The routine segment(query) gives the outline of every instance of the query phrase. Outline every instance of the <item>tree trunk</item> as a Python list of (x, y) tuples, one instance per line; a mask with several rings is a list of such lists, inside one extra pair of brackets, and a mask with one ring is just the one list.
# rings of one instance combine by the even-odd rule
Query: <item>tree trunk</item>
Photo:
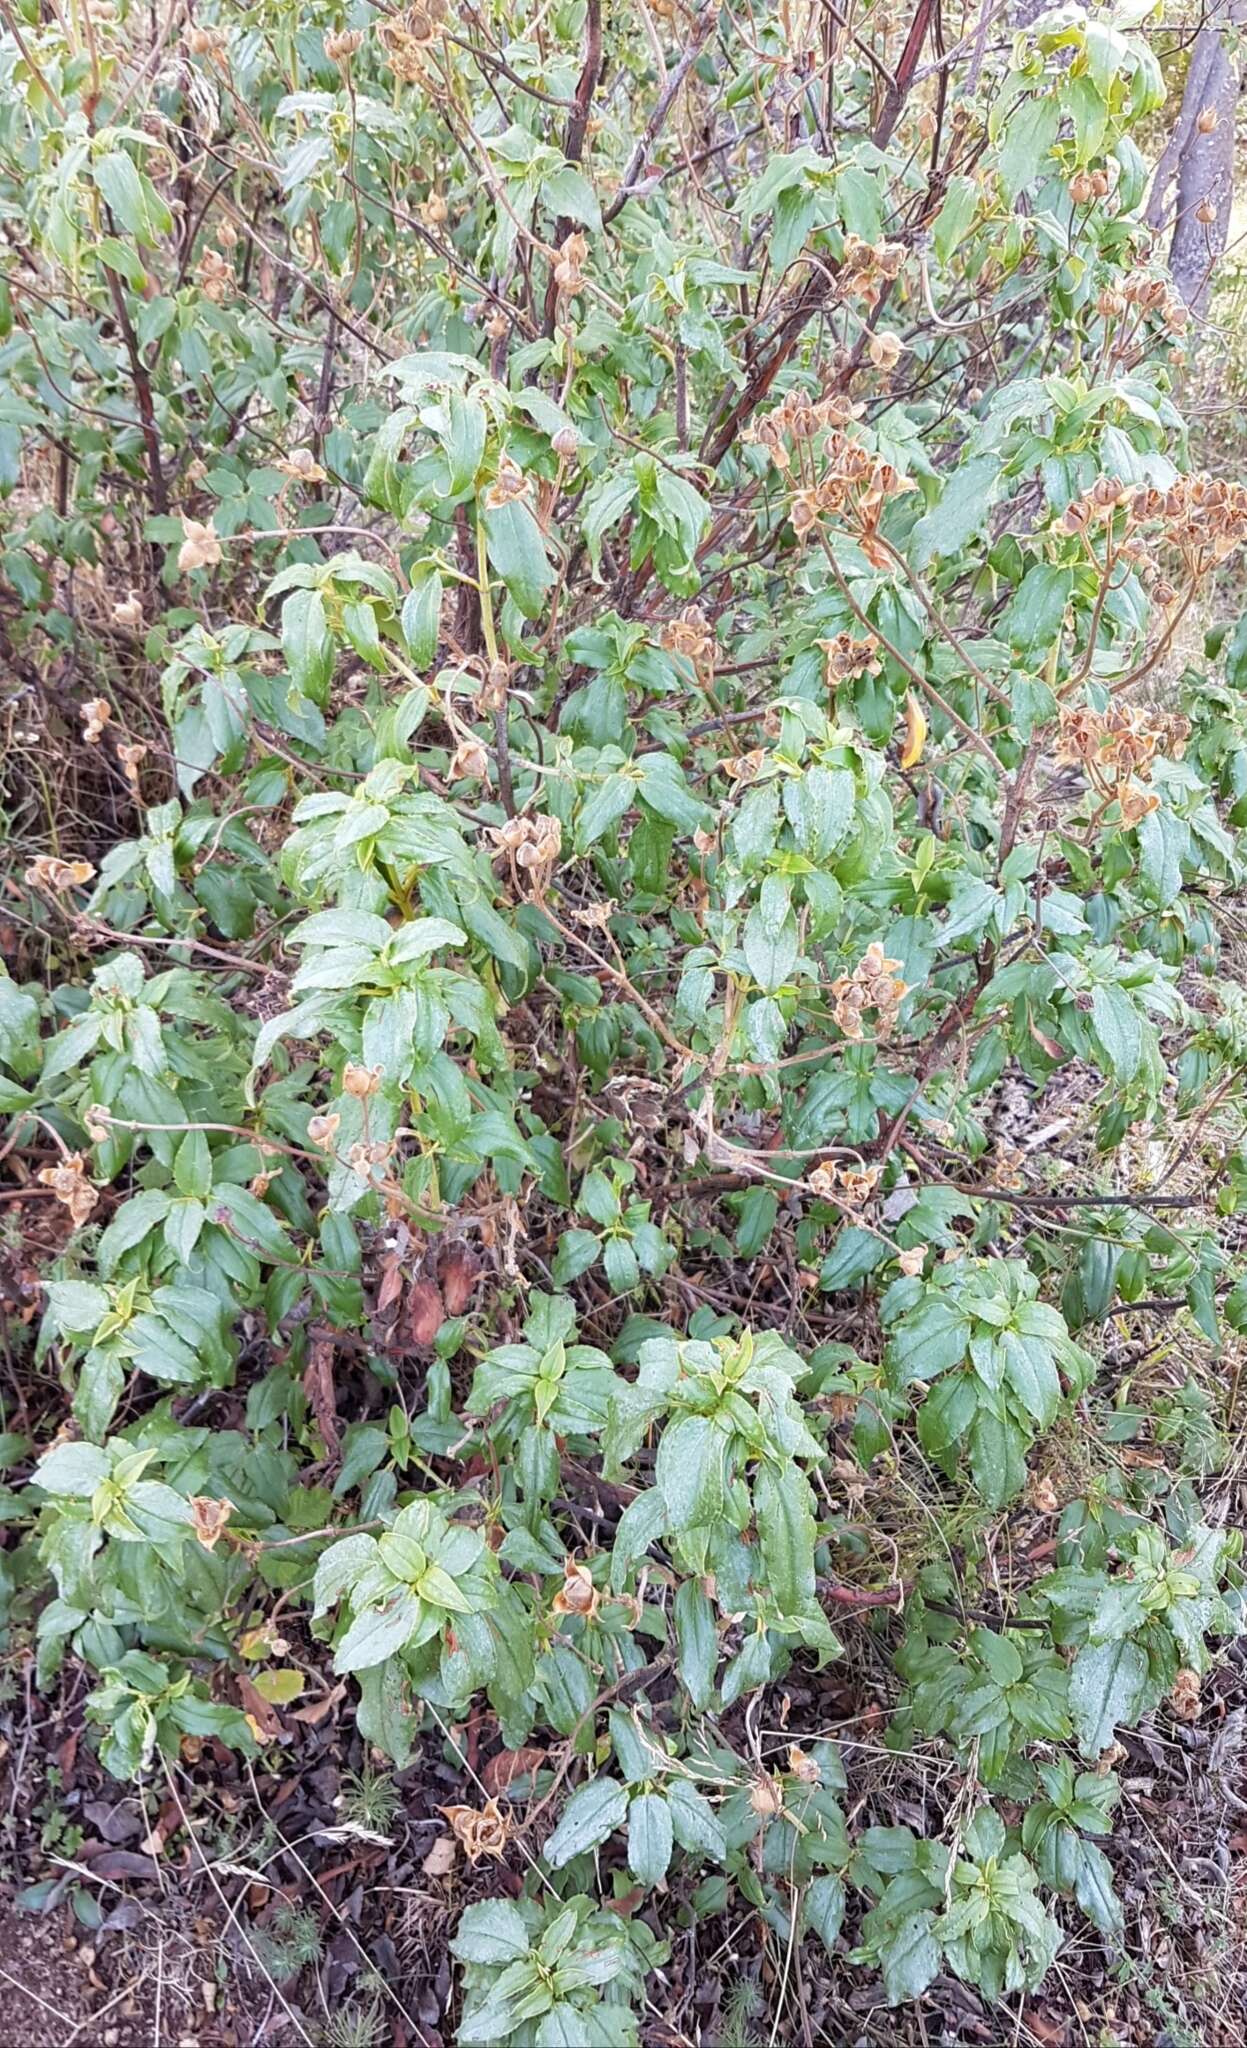
[[(1247, 0), (1229, 0), (1198, 33), (1191, 59), (1178, 120), (1157, 168), (1147, 211), (1148, 223), (1158, 230), (1173, 219), (1169, 258), (1174, 283), (1184, 302), (1198, 314), (1205, 310), (1218, 263), (1226, 245), (1232, 203), (1236, 112), (1242, 84), (1238, 66), (1226, 50), (1226, 31), (1247, 13)], [(1215, 125), (1205, 133), (1198, 119), (1208, 109), (1215, 113)], [(1171, 211), (1168, 192), (1176, 178), (1176, 197)], [(1211, 209), (1212, 219), (1198, 217)]]

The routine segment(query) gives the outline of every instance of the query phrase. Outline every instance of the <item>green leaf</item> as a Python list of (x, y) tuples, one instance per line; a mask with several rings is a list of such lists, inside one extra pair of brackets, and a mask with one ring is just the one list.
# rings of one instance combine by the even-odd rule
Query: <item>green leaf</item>
[(1094, 1843), (1080, 1842), (1074, 1881), (1075, 1896), (1080, 1907), (1102, 1932), (1109, 1936), (1120, 1935), (1124, 1922), (1122, 1908), (1114, 1890), (1112, 1867), (1104, 1853)]
[(612, 1294), (619, 1295), (630, 1291), (638, 1285), (640, 1278), (640, 1269), (636, 1254), (626, 1237), (612, 1236), (605, 1238), (603, 1246), (603, 1266)]
[(32, 1474), (33, 1482), (50, 1494), (88, 1498), (111, 1471), (111, 1461), (106, 1451), (90, 1443), (66, 1443), (55, 1447), (43, 1455)]
[(637, 784), (628, 774), (615, 773), (596, 785), (578, 813), (576, 823), (576, 844), (579, 852), (586, 852), (610, 831), (631, 808), (637, 796)]
[(657, 1885), (666, 1875), (673, 1849), (673, 1825), (666, 1798), (656, 1793), (646, 1793), (633, 1798), (628, 1809), (628, 1866), (639, 1882), (650, 1886)]
[(790, 914), (777, 924), (772, 923), (759, 904), (752, 910), (746, 920), (743, 937), (743, 949), (750, 972), (763, 990), (770, 993), (780, 988), (790, 977), (799, 955), (799, 937), (796, 919)]
[(979, 185), (972, 177), (956, 176), (949, 180), (944, 200), (931, 230), (936, 256), (941, 266), (946, 265), (969, 231), (977, 215), (981, 195)]
[(435, 567), (424, 566), (412, 572), (412, 586), (403, 603), (400, 620), (402, 631), (414, 666), (421, 671), (429, 669), (435, 661), (440, 636), (440, 616), (443, 585), (441, 575)]
[(889, 1359), (895, 1383), (902, 1388), (918, 1378), (928, 1382), (961, 1361), (967, 1349), (970, 1326), (964, 1311), (931, 1291), (921, 1305), (898, 1325), (889, 1345)]
[(1181, 892), (1183, 858), (1191, 853), (1191, 829), (1185, 821), (1177, 818), (1163, 806), (1146, 816), (1139, 827), (1140, 873), (1146, 886), (1149, 899), (1157, 908), (1164, 909), (1177, 900)]
[(329, 630), (324, 602), (319, 590), (295, 590), (284, 601), (281, 614), (281, 633), (282, 649), (292, 681), (298, 691), (318, 705), (323, 705), (334, 669), (335, 649)]
[(141, 174), (131, 158), (124, 151), (116, 150), (96, 158), (91, 166), (91, 176), (96, 188), (121, 226), (141, 243), (152, 245), (172, 228), (172, 217), (168, 208), (155, 192), (149, 180)]
[(1060, 1402), (1060, 1381), (1051, 1353), (1041, 1338), (1022, 1335), (1012, 1329), (1002, 1332), (999, 1342), (1005, 1353), (1005, 1374), (1027, 1411), (1042, 1428), (1048, 1428), (1055, 1418)]
[(720, 1861), (725, 1860), (728, 1852), (725, 1833), (717, 1814), (706, 1797), (684, 1778), (677, 1777), (672, 1780), (667, 1796), (674, 1835), (680, 1846), (693, 1854), (705, 1855)]
[(834, 1945), (843, 1921), (846, 1900), (844, 1885), (838, 1877), (828, 1874), (815, 1878), (804, 1893), (804, 1906), (806, 1922), (818, 1935), (829, 1953), (834, 1952)]
[(484, 453), (487, 424), (485, 409), (474, 396), (452, 393), (448, 402), (448, 426), (443, 441), (450, 470), (449, 487), (451, 495), (457, 497), (471, 486), (475, 479)]
[(200, 1129), (190, 1130), (177, 1148), (173, 1164), (173, 1175), (176, 1186), (184, 1196), (203, 1200), (211, 1193), (213, 1177), (211, 1156), (206, 1136)]
[(689, 788), (679, 764), (671, 755), (663, 753), (642, 755), (639, 765), (641, 772), (639, 794), (644, 803), (660, 817), (685, 832), (692, 832), (705, 824), (708, 814), (706, 807)]
[(1025, 1467), (1021, 1437), (1012, 1425), (986, 1407), (979, 1405), (969, 1432), (970, 1462), (976, 1485), (990, 1506), (1002, 1507), (1020, 1490), (1025, 1480)]
[(764, 1563), (766, 1587), (785, 1616), (795, 1616), (813, 1604), (815, 1595), (814, 1551), (815, 1533), (811, 1488), (794, 1463), (787, 1463), (777, 1469), (769, 1463), (761, 1467), (754, 1484), (755, 1511)]
[(414, 1633), (421, 1612), (420, 1603), (414, 1594), (404, 1590), (391, 1594), (381, 1606), (366, 1608), (355, 1617), (336, 1649), (333, 1669), (338, 1676), (380, 1664), (401, 1649)]
[(688, 1414), (667, 1424), (658, 1446), (655, 1474), (672, 1526), (679, 1531), (695, 1524), (710, 1525), (722, 1511), (726, 1437), (711, 1417)]
[(553, 1282), (560, 1287), (568, 1285), (583, 1274), (597, 1260), (602, 1242), (592, 1231), (574, 1228), (562, 1232), (552, 1270)]
[(1116, 985), (1100, 985), (1094, 989), (1092, 999), (1092, 1020), (1096, 1035), (1114, 1078), (1124, 1085), (1133, 1079), (1142, 1057), (1142, 1022), (1128, 995)]
[(158, 1481), (140, 1479), (125, 1488), (125, 1509), (143, 1526), (150, 1523), (186, 1526), (193, 1522), (193, 1512), (187, 1500), (170, 1487)]
[(109, 1310), (109, 1296), (103, 1288), (83, 1280), (46, 1281), (44, 1290), (49, 1311), (58, 1330), (72, 1334), (84, 1334), (94, 1331)]
[(1075, 1659), (1070, 1678), (1069, 1701), (1070, 1711), (1083, 1756), (1095, 1760), (1113, 1743), (1117, 1724), (1133, 1725), (1141, 1708), (1147, 1680), (1147, 1659), (1143, 1650), (1129, 1639), (1085, 1646)]
[(253, 1680), (256, 1689), (264, 1699), (274, 1706), (288, 1706), (300, 1698), (306, 1688), (306, 1678), (300, 1670), (288, 1668), (271, 1668), (257, 1673)]
[(1059, 132), (1062, 110), (1059, 96), (1055, 95), (1041, 98), (1029, 98), (1009, 109), (997, 158), (997, 163), (1007, 199), (1011, 201), (1039, 174)]
[(1021, 653), (1043, 655), (1058, 635), (1072, 588), (1073, 570), (1035, 563), (1027, 572), (1006, 612), (1004, 622), (1010, 645)]
[(758, 1255), (769, 1238), (778, 1216), (778, 1198), (774, 1190), (768, 1187), (753, 1187), (747, 1191), (740, 1203), (735, 1240), (736, 1251), (742, 1258), (751, 1259)]
[(552, 214), (572, 219), (587, 226), (597, 234), (602, 231), (602, 217), (596, 196), (586, 177), (572, 165), (566, 163), (542, 181), (542, 199)]
[(493, 1899), (469, 1905), (461, 1915), (455, 1935), (449, 1945), (452, 1953), (462, 1962), (502, 1967), (528, 1954), (530, 1947), (529, 1935), (523, 1919), (517, 1908), (507, 1899)]
[(911, 548), (914, 565), (920, 569), (935, 558), (947, 559), (960, 552), (983, 527), (1001, 492), (1003, 482), (1001, 461), (995, 456), (975, 456), (964, 461), (949, 475), (936, 506), (922, 516), (913, 529)]
[(711, 1701), (719, 1648), (713, 1607), (699, 1583), (687, 1578), (677, 1588), (674, 1604), (674, 1614), (677, 1648), (677, 1672), (694, 1706), (700, 1711), (706, 1711)]
[(933, 1916), (929, 1911), (920, 1911), (913, 1914), (893, 1935), (881, 1955), (885, 1989), (889, 2004), (895, 2005), (918, 1998), (938, 1973), (941, 1961), (940, 1947), (932, 1932)]
[(626, 1788), (607, 1777), (596, 1777), (576, 1791), (568, 1802), (558, 1824), (545, 1845), (545, 1856), (551, 1867), (557, 1870), (574, 1857), (601, 1844), (624, 1823), (629, 1804)]
[(536, 618), (541, 612), (546, 593), (554, 583), (554, 572), (547, 558), (542, 534), (534, 515), (522, 499), (513, 499), (502, 505), (484, 508), (483, 516), (490, 564), (505, 584), (518, 609), (527, 618)]
[(119, 1356), (112, 1348), (92, 1347), (82, 1361), (73, 1400), (73, 1413), (79, 1425), (88, 1436), (99, 1440), (104, 1436), (114, 1416), (125, 1386), (126, 1376)]

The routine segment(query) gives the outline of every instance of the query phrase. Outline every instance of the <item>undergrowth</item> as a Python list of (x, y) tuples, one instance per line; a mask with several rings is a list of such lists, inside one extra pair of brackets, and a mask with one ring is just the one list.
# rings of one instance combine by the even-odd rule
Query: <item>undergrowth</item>
[[(808, 1952), (909, 2002), (949, 1972), (993, 2002), (1039, 1987), (1071, 1938), (1123, 1963), (1113, 1844), (1126, 1730), (1197, 1722), (1217, 1645), (1243, 1628), (1243, 1568), (1222, 1472), (1242, 1442), (1243, 938), (1247, 630), (1213, 622), (1177, 677), (1171, 659), (1247, 535), (1247, 486), (1189, 471), (1175, 387), (1193, 339), (1139, 217), (1148, 168), (1131, 134), (1163, 92), (1140, 10), (1049, 13), (1015, 37), (918, 5), (901, 35), (884, 8), (638, 9), (418, 6), (404, 13), (209, 5), (166, 43), (124, 4), (4, 14), (0, 186), (7, 250), (0, 351), (8, 869), (0, 1007), (8, 1345), (1, 1574), (12, 1655), (86, 1675), (85, 1729), (107, 1771), (166, 1783), (340, 1712), (372, 1751), (338, 1800), (344, 1834), (384, 1840), (402, 1800), (388, 1773), (432, 1753), (461, 1785), (424, 1872), (449, 1888), (462, 2044), (635, 2041), (682, 1929), (752, 1915), (773, 1967), (735, 1980), (723, 2039), (771, 2042)], [(320, 1954), (316, 1913), (292, 1899), (262, 1935), (278, 1986)], [(378, 2034), (370, 1992), (326, 2020), (338, 2048)], [(919, 1759), (923, 1796), (887, 1814), (888, 1774)]]

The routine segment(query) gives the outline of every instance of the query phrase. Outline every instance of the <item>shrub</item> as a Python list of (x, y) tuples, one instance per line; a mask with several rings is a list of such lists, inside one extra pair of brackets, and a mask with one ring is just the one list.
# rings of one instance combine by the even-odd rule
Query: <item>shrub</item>
[[(49, 1686), (66, 1656), (87, 1668), (103, 1763), (124, 1776), (208, 1736), (249, 1753), (268, 1738), (234, 1680), (281, 1706), (301, 1689), (288, 1632), (346, 1677), (361, 1734), (395, 1762), (475, 1708), (540, 1796), (458, 1819), (473, 1857), (528, 1848), (526, 1893), (463, 1911), (463, 2040), (625, 2042), (676, 1912), (748, 1908), (785, 1943), (807, 1932), (911, 1999), (945, 1968), (993, 1996), (1038, 1984), (1079, 1915), (1118, 1938), (1109, 1835), (1120, 1734), (1162, 1703), (1195, 1714), (1213, 1642), (1242, 1624), (1239, 1538), (1200, 1519), (1220, 1421), (1199, 1384), (1134, 1382), (1116, 1337), (1129, 1313), (1170, 1316), (1215, 1349), (1247, 1319), (1226, 1222), (1247, 1198), (1238, 1133), (1247, 1022), (1228, 947), (1247, 808), (1247, 637), (1212, 623), (1217, 573), (1247, 532), (1244, 487), (1185, 472), (1175, 379), (1191, 340), (1138, 213), (1148, 170), (1131, 133), (1163, 90), (1138, 19), (1064, 9), (944, 51), (922, 0), (903, 39), (867, 5), (851, 38), (816, 8), (607, 16), (594, 0), (541, 9), (306, 10), (297, 25), (223, 2), (163, 46), (131, 9), (10, 18), (2, 167), (12, 238), (1, 397), (16, 974), (0, 983), (0, 1094), (20, 1220), (43, 1267), (22, 1433), (6, 1436), (9, 1624)], [(894, 1666), (883, 1744), (952, 1759), (928, 1829), (849, 1823), (826, 1686), (865, 1633)], [(779, 1750), (756, 1740), (762, 1696), (793, 1674), (801, 1694)]]

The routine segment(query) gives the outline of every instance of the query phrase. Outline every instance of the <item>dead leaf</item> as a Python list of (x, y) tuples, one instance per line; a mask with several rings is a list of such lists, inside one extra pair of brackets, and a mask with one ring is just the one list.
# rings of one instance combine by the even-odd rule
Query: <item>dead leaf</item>
[(403, 1279), (401, 1263), (396, 1253), (389, 1253), (383, 1262), (375, 1312), (380, 1316), (384, 1316), (395, 1305), (402, 1293)]
[(422, 1279), (413, 1283), (409, 1291), (407, 1308), (409, 1335), (413, 1344), (423, 1349), (431, 1346), (445, 1318), (445, 1310), (440, 1290), (432, 1280)]
[(340, 1451), (340, 1443), (333, 1372), (334, 1350), (332, 1339), (322, 1331), (310, 1335), (307, 1363), (302, 1378), (303, 1389), (309, 1401), (329, 1459), (336, 1462)]
[(921, 760), (928, 730), (926, 718), (918, 701), (912, 691), (906, 696), (905, 713), (905, 737), (900, 759), (902, 769), (909, 770)]
[(518, 1779), (533, 1776), (547, 1761), (546, 1751), (535, 1747), (523, 1747), (517, 1750), (501, 1750), (487, 1760), (481, 1771), (481, 1781), (488, 1795), (492, 1798), (505, 1791)]
[(270, 1703), (245, 1674), (235, 1673), (235, 1682), (243, 1710), (257, 1740), (264, 1742), (284, 1734), (284, 1724)]
[(159, 1858), (170, 1837), (177, 1832), (182, 1820), (181, 1811), (175, 1802), (167, 1801), (161, 1808), (154, 1824), (149, 1833), (141, 1840), (139, 1847), (141, 1852), (153, 1858)]
[(629, 1918), (639, 1907), (646, 1895), (643, 1887), (637, 1885), (620, 1897), (604, 1902), (605, 1910), (613, 1913), (622, 1918)]
[(317, 1726), (329, 1715), (346, 1694), (347, 1689), (345, 1681), (341, 1681), (324, 1696), (304, 1707), (292, 1711), (289, 1718), (308, 1726)]
[(428, 1853), (422, 1861), (421, 1870), (430, 1877), (446, 1877), (454, 1868), (457, 1857), (456, 1843), (452, 1836), (444, 1835), (435, 1839)]
[(1048, 1057), (1059, 1063), (1064, 1063), (1068, 1056), (1064, 1046), (1040, 1029), (1033, 1019), (1029, 1019), (1029, 1033), (1034, 1041)]
[(453, 1245), (446, 1250), (439, 1265), (438, 1275), (446, 1316), (452, 1318), (461, 1315), (467, 1307), (479, 1276), (479, 1263), (465, 1246)]
[(1066, 2048), (1069, 2038), (1068, 2021), (1049, 2013), (1038, 2012), (1032, 2008), (1024, 2013), (1024, 2024), (1043, 2048)]

